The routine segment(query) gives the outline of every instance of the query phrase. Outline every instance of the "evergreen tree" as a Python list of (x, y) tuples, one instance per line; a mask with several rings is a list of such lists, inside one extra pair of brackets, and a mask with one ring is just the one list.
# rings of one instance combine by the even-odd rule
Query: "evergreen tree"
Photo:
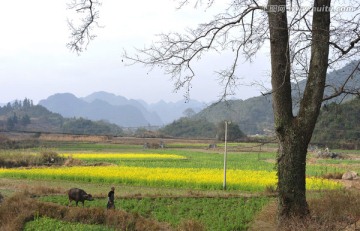
[(25, 115), (21, 117), (20, 121), (21, 125), (25, 126), (31, 123), (30, 118), (28, 114), (25, 114)]
[[(227, 140), (230, 141), (237, 141), (241, 139), (242, 138), (246, 137), (246, 136), (240, 129), (239, 125), (234, 123), (228, 123), (227, 134)], [(217, 136), (219, 140), (224, 141), (225, 137), (225, 122), (222, 122), (218, 124), (218, 132)]]

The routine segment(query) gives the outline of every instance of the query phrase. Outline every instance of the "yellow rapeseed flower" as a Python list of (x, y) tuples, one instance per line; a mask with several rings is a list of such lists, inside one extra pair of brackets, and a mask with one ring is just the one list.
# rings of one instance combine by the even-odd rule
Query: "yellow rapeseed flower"
[[(106, 182), (128, 184), (169, 187), (182, 187), (193, 188), (216, 189), (221, 189), (223, 180), (223, 169), (195, 168), (154, 168), (140, 167), (118, 166), (78, 166), (76, 167), (44, 168), (20, 169), (0, 169), (0, 176), (37, 179), (39, 178), (95, 182)], [(268, 186), (276, 186), (277, 181), (276, 172), (270, 171), (234, 170), (229, 169), (227, 173), (227, 185), (228, 189), (251, 191), (262, 191)], [(333, 189), (340, 188), (340, 185), (327, 179), (320, 179), (312, 177), (307, 179), (307, 189), (313, 190), (326, 189)]]

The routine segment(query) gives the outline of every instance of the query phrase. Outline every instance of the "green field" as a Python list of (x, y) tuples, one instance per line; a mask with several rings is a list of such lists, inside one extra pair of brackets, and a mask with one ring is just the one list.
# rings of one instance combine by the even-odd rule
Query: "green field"
[[(168, 223), (172, 229), (184, 229), (184, 227), (195, 227), (207, 230), (244, 230), (248, 229), (255, 216), (268, 202), (273, 200), (273, 191), (277, 185), (273, 183), (266, 183), (268, 178), (274, 178), (276, 154), (270, 149), (248, 152), (240, 152), (236, 149), (254, 146), (254, 144), (230, 144), (227, 158), (228, 186), (226, 191), (222, 190), (224, 157), (223, 148), (219, 145), (217, 149), (207, 149), (203, 144), (191, 143), (178, 143), (168, 144), (166, 149), (143, 149), (142, 145), (82, 143), (76, 144), (63, 142), (56, 146), (53, 142), (50, 148), (32, 149), (12, 151), (6, 150), (0, 150), (0, 163), (7, 158), (13, 160), (31, 158), (36, 159), (39, 153), (50, 150), (65, 158), (74, 155), (74, 159), (78, 156), (80, 167), (76, 166), (65, 167), (61, 166), (33, 166), (29, 169), (17, 168), (0, 170), (0, 193), (6, 197), (11, 197), (15, 193), (23, 190), (32, 192), (37, 195), (36, 200), (40, 203), (49, 202), (61, 208), (69, 203), (65, 191), (72, 187), (78, 187), (84, 189), (95, 197), (95, 201), (85, 202), (84, 210), (94, 208), (105, 208), (107, 192), (112, 185), (116, 186), (116, 209), (122, 211), (156, 221)], [(359, 164), (357, 160), (315, 160), (310, 153), (307, 168), (307, 175), (314, 185), (321, 185), (312, 189), (319, 190), (339, 188), (342, 185), (330, 186), (331, 180), (316, 178), (331, 173), (338, 173), (345, 172), (350, 166), (352, 170), (359, 170)], [(43, 216), (33, 216), (33, 220), (26, 225), (26, 230), (36, 230), (36, 227), (47, 227), (51, 230), (111, 230), (109, 225), (94, 226), (90, 221), (89, 227), (81, 225), (85, 221), (71, 222), (50, 218)], [(124, 173), (116, 176), (114, 172), (104, 172), (112, 169), (121, 169)], [(240, 179), (232, 179), (232, 174), (246, 176)], [(77, 169), (91, 171), (85, 174)], [(186, 178), (189, 171), (194, 173)], [(262, 187), (252, 187), (258, 183)], [(81, 153), (86, 157), (80, 159)], [(265, 173), (263, 178), (258, 174)], [(355, 157), (360, 155), (355, 151)], [(145, 172), (145, 177), (139, 174)], [(256, 178), (256, 183), (250, 181)]]

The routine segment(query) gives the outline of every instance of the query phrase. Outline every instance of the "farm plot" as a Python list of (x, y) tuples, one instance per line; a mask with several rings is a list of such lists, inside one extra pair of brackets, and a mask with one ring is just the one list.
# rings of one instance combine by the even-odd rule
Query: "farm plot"
[[(105, 194), (111, 185), (115, 185), (117, 189), (117, 211), (124, 210), (130, 213), (135, 213), (148, 218), (166, 222), (176, 229), (183, 224), (203, 225), (206, 230), (246, 230), (256, 214), (271, 198), (258, 196), (260, 192), (275, 189), (277, 180), (275, 170), (275, 164), (276, 154), (269, 152), (228, 153), (227, 186), (227, 191), (222, 191), (223, 175), (223, 153), (212, 150), (198, 149), (179, 149), (145, 150), (140, 147), (127, 147), (123, 149), (98, 146), (94, 149), (89, 143), (87, 147), (76, 148), (53, 149), (61, 156), (67, 158), (81, 159), (80, 166), (37, 167), (0, 169), (0, 178), (19, 183), (18, 189), (28, 182), (32, 184), (47, 185), (47, 187), (60, 187), (58, 191), (64, 191), (74, 186), (84, 188), (88, 192), (95, 193), (96, 200), (85, 205), (85, 210), (94, 208), (103, 209), (106, 203)], [(327, 173), (344, 171), (341, 166), (331, 166), (313, 162), (308, 162), (307, 167), (307, 189), (310, 190), (337, 189), (342, 186), (330, 180), (320, 178)], [(36, 199), (55, 203), (59, 208), (63, 208), (68, 202), (65, 193), (42, 194)], [(45, 224), (58, 222), (41, 218), (36, 221)], [(4, 190), (8, 182), (3, 181), (0, 191)], [(10, 191), (5, 191), (5, 196), (10, 195)], [(5, 190), (14, 190), (14, 187), (9, 187)], [(30, 150), (32, 155), (38, 150)], [(58, 224), (62, 227), (70, 224)]]
[[(16, 178), (57, 180), (78, 181), (100, 183), (104, 182), (114, 184), (137, 185), (142, 185), (154, 187), (166, 187), (213, 190), (221, 189), (223, 181), (223, 169), (219, 168), (210, 168), (172, 167), (175, 165), (182, 164), (182, 160), (189, 159), (181, 155), (170, 154), (112, 153), (106, 153), (78, 154), (74, 153), (71, 158), (79, 158), (89, 160), (99, 159), (111, 162), (121, 159), (141, 159), (140, 163), (147, 164), (146, 159), (159, 159), (166, 163), (166, 159), (173, 160), (179, 160), (179, 162), (172, 161), (168, 163), (171, 166), (165, 166), (157, 167), (155, 162), (152, 167), (138, 166), (127, 166), (125, 161), (121, 166), (86, 166), (43, 168), (17, 169), (0, 169), (0, 176), (5, 177), (12, 177)], [(232, 190), (238, 190), (250, 192), (262, 192), (268, 188), (275, 188), (277, 180), (275, 170), (257, 170), (249, 169), (249, 166), (255, 166), (255, 164), (249, 164), (247, 169), (231, 168), (227, 170), (227, 189)], [(313, 177), (307, 177), (307, 190), (336, 189), (342, 188), (339, 184), (329, 180)], [(66, 156), (71, 154), (64, 154)]]
[[(115, 201), (116, 207), (134, 213), (139, 214), (146, 218), (152, 218), (158, 221), (163, 222), (170, 223), (172, 227), (181, 227), (186, 221), (193, 224), (192, 230), (204, 230), (199, 228), (194, 227), (194, 225), (201, 225), (207, 230), (211, 231), (228, 230), (246, 230), (255, 215), (262, 207), (268, 203), (271, 199), (267, 197), (221, 197), (217, 198), (193, 197), (164, 197), (124, 198), (119, 198)], [(68, 201), (64, 196), (46, 196), (39, 199), (45, 202), (51, 202), (63, 205), (67, 205)], [(97, 207), (103, 207), (106, 203), (106, 198), (100, 198), (85, 205), (90, 208)], [(179, 228), (178, 230), (187, 230)]]

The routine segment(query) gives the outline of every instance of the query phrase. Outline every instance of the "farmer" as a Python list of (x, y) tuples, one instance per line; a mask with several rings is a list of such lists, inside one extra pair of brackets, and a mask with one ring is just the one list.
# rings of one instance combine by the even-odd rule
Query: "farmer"
[(111, 191), (109, 191), (108, 196), (107, 210), (108, 209), (115, 209), (114, 199), (114, 195), (115, 187), (111, 187)]

